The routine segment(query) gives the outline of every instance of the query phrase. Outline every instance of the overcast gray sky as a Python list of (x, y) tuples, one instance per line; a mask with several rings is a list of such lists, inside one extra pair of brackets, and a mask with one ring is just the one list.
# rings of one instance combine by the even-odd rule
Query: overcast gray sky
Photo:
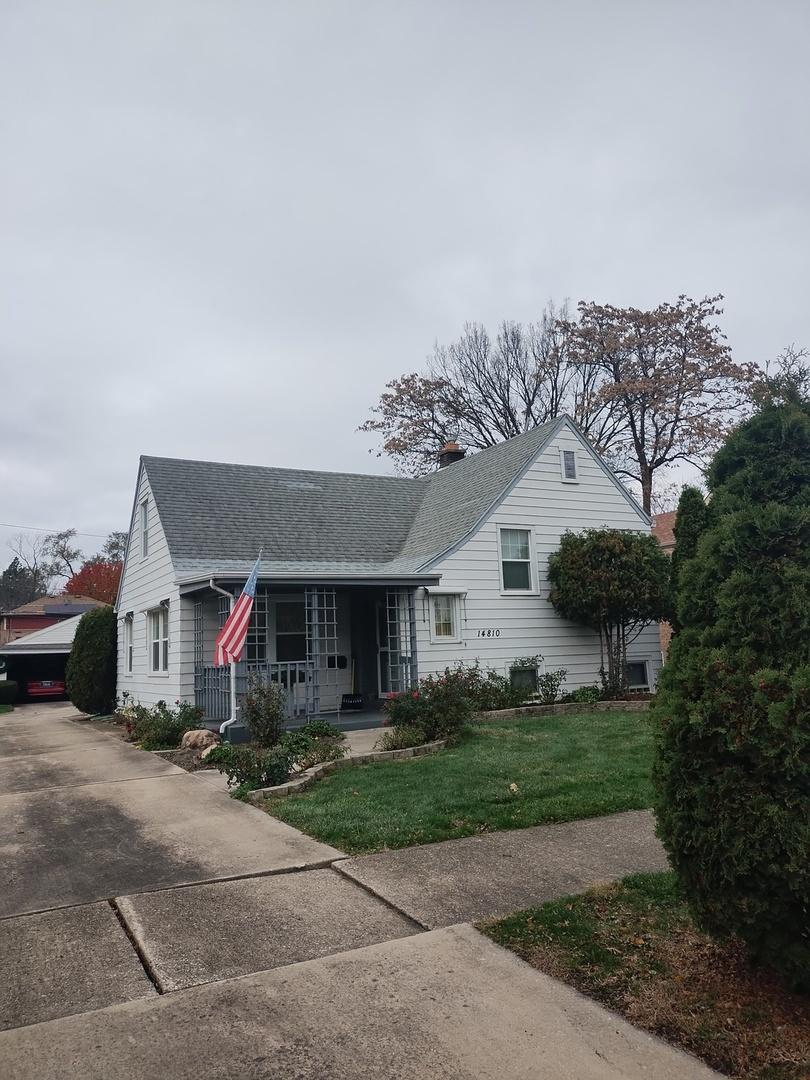
[[(810, 346), (810, 145), (808, 137), (810, 3), (790, 0), (452, 2), (205, 0), (0, 0), (0, 522), (101, 533), (127, 527), (139, 453), (317, 468), (393, 471), (367, 453), (374, 440), (355, 431), (389, 378), (420, 367), (435, 341), (453, 338), (466, 320), (535, 319), (549, 296), (648, 306), (680, 294), (726, 293), (725, 326), (737, 360), (765, 361), (792, 341)], [(0, 568), (8, 561), (9, 529), (0, 529)]]

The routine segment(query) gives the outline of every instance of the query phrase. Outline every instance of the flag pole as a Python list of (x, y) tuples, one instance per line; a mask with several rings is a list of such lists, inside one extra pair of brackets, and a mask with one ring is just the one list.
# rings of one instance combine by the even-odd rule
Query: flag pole
[[(231, 654), (231, 658), (229, 666), (230, 678), (230, 717), (219, 726), (219, 733), (223, 738), (227, 738), (229, 729), (237, 723), (237, 664), (230, 649), (224, 650), (226, 655)], [(253, 597), (255, 593), (255, 586), (263, 551), (262, 547), (255, 565), (241, 596), (244, 596), (249, 587), (253, 591), (247, 592), (250, 599), (248, 614), (253, 604)], [(229, 617), (224, 628), (226, 632), (237, 603), (235, 596), (230, 592)], [(246, 630), (246, 624), (242, 624), (243, 634), (238, 650), (240, 655), (244, 645)], [(212, 578), (211, 585), (219, 592), (225, 591), (214, 587)], [(216, 644), (219, 649), (219, 636)], [(221, 630), (220, 635), (225, 631)]]

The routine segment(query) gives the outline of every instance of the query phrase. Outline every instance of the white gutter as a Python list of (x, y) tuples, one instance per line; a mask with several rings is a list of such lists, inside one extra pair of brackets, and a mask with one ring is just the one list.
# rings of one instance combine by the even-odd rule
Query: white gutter
[[(219, 728), (220, 735), (224, 738), (229, 728), (237, 723), (236, 666), (234, 662), (232, 662), (230, 665), (230, 697), (231, 715), (229, 719), (221, 724)], [(216, 585), (213, 578), (209, 578), (208, 584), (212, 591), (228, 597), (230, 602), (230, 609), (232, 612), (234, 605), (234, 595)]]

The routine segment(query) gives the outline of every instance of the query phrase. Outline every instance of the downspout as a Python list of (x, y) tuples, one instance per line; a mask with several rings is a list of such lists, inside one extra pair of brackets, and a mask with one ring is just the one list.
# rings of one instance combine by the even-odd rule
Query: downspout
[[(236, 684), (236, 665), (232, 662), (230, 665), (230, 708), (231, 714), (229, 719), (221, 724), (219, 728), (220, 735), (225, 738), (230, 727), (236, 724), (237, 717)], [(209, 585), (211, 590), (229, 598), (231, 611), (233, 610), (234, 602), (234, 597), (232, 593), (225, 590), (216, 585), (213, 578), (209, 578)]]

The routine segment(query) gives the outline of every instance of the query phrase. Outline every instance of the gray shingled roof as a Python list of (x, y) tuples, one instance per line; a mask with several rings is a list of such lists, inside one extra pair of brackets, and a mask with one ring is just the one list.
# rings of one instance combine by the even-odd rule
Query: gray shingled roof
[(535, 457), (560, 421), (554, 421), (462, 460), (421, 479), (295, 470), (151, 457), (142, 458), (177, 573), (244, 573), (263, 547), (262, 574), (342, 574), (348, 576), (380, 576), (418, 573), (468, 534)]

